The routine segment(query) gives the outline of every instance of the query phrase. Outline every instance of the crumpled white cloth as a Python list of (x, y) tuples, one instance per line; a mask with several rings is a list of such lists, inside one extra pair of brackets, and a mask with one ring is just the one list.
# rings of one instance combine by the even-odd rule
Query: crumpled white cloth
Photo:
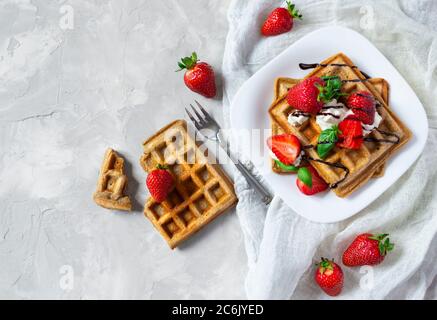
[(294, 1), (303, 15), (303, 21), (298, 21), (291, 32), (275, 37), (265, 38), (260, 36), (259, 30), (264, 18), (279, 2), (272, 0), (233, 0), (228, 11), (229, 29), (223, 63), (225, 117), (228, 127), (230, 102), (241, 85), (255, 72), (295, 41), (308, 33), (324, 26), (341, 25), (354, 29), (366, 36), (384, 53), (411, 85), (425, 106), (430, 124), (430, 133), (425, 152), (400, 180), (371, 205), (355, 216), (343, 222), (332, 224), (317, 224), (306, 220), (295, 213), (276, 196), (268, 208), (261, 203), (258, 196), (250, 189), (242, 176), (235, 170), (235, 185), (240, 200), (237, 211), (244, 237), (249, 267), (246, 283), (247, 297), (254, 299), (330, 299), (313, 282), (314, 264), (321, 256), (334, 258), (340, 262), (342, 252), (355, 235), (364, 232), (388, 232), (395, 245), (394, 251), (388, 255), (383, 264), (373, 268), (343, 268), (345, 275), (345, 287), (340, 298), (349, 299), (410, 299), (437, 298), (435, 277), (437, 270), (435, 265), (437, 240), (433, 240), (437, 230), (437, 23), (437, 2), (429, 0), (406, 1), (370, 1), (330, 0), (324, 1), (308, 0)]

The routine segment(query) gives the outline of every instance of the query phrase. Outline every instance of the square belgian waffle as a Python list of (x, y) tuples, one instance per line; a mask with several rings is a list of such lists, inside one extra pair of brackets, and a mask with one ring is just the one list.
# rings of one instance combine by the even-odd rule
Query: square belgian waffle
[(129, 197), (124, 194), (127, 184), (127, 178), (124, 172), (124, 159), (117, 154), (113, 149), (107, 149), (100, 171), (98, 180), (97, 189), (93, 196), (94, 201), (99, 205), (105, 208), (130, 211), (131, 209), (131, 202)]
[[(301, 81), (300, 79), (286, 78), (277, 78), (275, 82), (274, 89), (274, 103), (279, 99), (284, 98), (288, 91), (290, 89)], [(388, 82), (384, 79), (380, 78), (373, 78), (368, 80), (375, 88), (380, 94), (383, 100), (388, 104), (389, 98), (389, 86)], [(285, 133), (280, 126), (276, 122), (272, 120), (271, 125), (272, 135), (277, 135)], [(294, 172), (282, 170), (272, 158), (272, 170), (279, 174), (289, 174)], [(380, 166), (373, 176), (373, 178), (383, 177), (385, 170), (385, 163)]]
[[(390, 109), (377, 90), (345, 54), (339, 53), (320, 63), (306, 78), (314, 76), (320, 77), (327, 76), (339, 76), (343, 82), (342, 91), (349, 94), (358, 91), (368, 91), (374, 96), (378, 103), (377, 111), (381, 115), (382, 120), (378, 130), (374, 130), (367, 137), (379, 141), (366, 141), (361, 148), (357, 150), (345, 149), (336, 147), (324, 161), (335, 164), (335, 166), (319, 162), (319, 158), (315, 149), (311, 148), (306, 151), (308, 156), (313, 159), (311, 163), (325, 181), (333, 187), (333, 191), (340, 197), (346, 197), (358, 189), (370, 179), (394, 152), (410, 140), (412, 134), (409, 130)], [(299, 127), (292, 126), (288, 122), (288, 116), (293, 110), (284, 97), (276, 101), (269, 109), (271, 117), (284, 131), (296, 135), (304, 145), (316, 145), (321, 130), (316, 122), (315, 116), (311, 116), (308, 120)], [(388, 140), (397, 143), (387, 143)]]
[(165, 201), (158, 203), (151, 197), (145, 202), (144, 213), (168, 243), (172, 249), (185, 240), (222, 213), (233, 206), (237, 201), (232, 182), (223, 171), (219, 165), (208, 163), (208, 159), (188, 133), (186, 121), (178, 120), (169, 124), (143, 143), (144, 153), (140, 160), (141, 165), (146, 172), (152, 171), (159, 164), (166, 165), (173, 176), (175, 181), (175, 186)]

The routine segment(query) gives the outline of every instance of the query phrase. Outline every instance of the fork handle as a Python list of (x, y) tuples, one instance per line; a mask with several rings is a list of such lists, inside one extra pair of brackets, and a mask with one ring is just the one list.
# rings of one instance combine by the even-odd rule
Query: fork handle
[(261, 195), (262, 199), (261, 199), (266, 205), (270, 203), (272, 201), (272, 197), (265, 187), (261, 184), (245, 166), (238, 160), (235, 162), (234, 160), (234, 163), (237, 168), (245, 178), (251, 187), (253, 188)]

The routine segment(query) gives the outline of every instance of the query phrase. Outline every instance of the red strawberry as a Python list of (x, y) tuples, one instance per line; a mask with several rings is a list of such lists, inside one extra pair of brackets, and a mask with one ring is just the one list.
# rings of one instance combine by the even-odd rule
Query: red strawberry
[(320, 176), (317, 172), (311, 165), (307, 167), (303, 167), (299, 169), (297, 178), (296, 183), (300, 191), (306, 195), (310, 196), (324, 191), (328, 189), (328, 185)]
[(372, 265), (376, 265), (382, 262), (386, 256), (387, 252), (393, 250), (394, 246), (390, 241), (387, 234), (383, 234), (375, 235), (366, 233), (358, 236), (355, 239), (349, 246), (343, 254), (342, 260), (344, 265), (353, 267), (354, 266)]
[(336, 296), (340, 294), (343, 288), (344, 278), (342, 270), (333, 260), (329, 260), (321, 257), (321, 261), (318, 265), (318, 267), (315, 273), (315, 281), (321, 288), (325, 293), (331, 296)]
[(340, 132), (338, 139), (337, 146), (349, 149), (358, 149), (362, 147), (363, 141), (363, 131), (362, 126), (360, 121), (350, 116), (349, 116), (339, 124), (339, 128)]
[(284, 8), (280, 7), (273, 10), (269, 15), (263, 25), (261, 29), (261, 33), (265, 36), (272, 36), (281, 34), (287, 32), (291, 30), (293, 26), (293, 19), (296, 18), (301, 19), (302, 15), (296, 10), (294, 5), (287, 1), (287, 7), (289, 8)]
[(307, 113), (317, 114), (320, 111), (324, 104), (322, 100), (318, 98), (320, 93), (319, 87), (323, 87), (325, 83), (321, 78), (315, 77), (310, 78), (306, 79), (289, 90), (287, 97), (288, 104), (294, 108)]
[(277, 135), (269, 137), (267, 141), (267, 145), (276, 156), (280, 162), (286, 165), (292, 165), (300, 154), (301, 150), (301, 146), (300, 142), (296, 136), (289, 134), (280, 134), (282, 135)]
[(198, 62), (197, 55), (194, 51), (191, 57), (185, 57), (180, 60), (182, 61), (177, 63), (180, 68), (179, 72), (183, 69), (187, 69), (184, 76), (184, 81), (187, 87), (191, 90), (204, 96), (208, 98), (213, 98), (216, 94), (215, 74), (211, 66), (204, 62)]
[(363, 123), (369, 125), (373, 123), (374, 121), (376, 110), (376, 103), (373, 95), (366, 91), (360, 91), (350, 95), (347, 101), (347, 106), (353, 111), (355, 116)]
[(164, 201), (168, 194), (171, 190), (174, 184), (174, 181), (172, 176), (169, 172), (165, 166), (159, 165), (158, 164), (157, 168), (149, 173), (146, 180), (146, 184), (148, 188), (151, 195), (155, 201), (160, 202)]

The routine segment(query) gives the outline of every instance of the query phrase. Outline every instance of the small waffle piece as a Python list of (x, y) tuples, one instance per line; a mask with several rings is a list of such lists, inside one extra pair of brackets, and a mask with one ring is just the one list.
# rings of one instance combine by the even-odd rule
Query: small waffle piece
[(127, 195), (124, 194), (127, 184), (127, 178), (124, 172), (124, 159), (117, 154), (114, 150), (109, 148), (106, 152), (104, 158), (103, 163), (101, 167), (96, 191), (93, 196), (94, 201), (101, 206), (108, 209), (112, 209), (130, 211), (132, 207), (130, 199)]
[[(361, 148), (357, 150), (345, 149), (336, 147), (325, 160), (331, 164), (335, 163), (343, 167), (341, 168), (315, 161), (310, 162), (326, 182), (335, 187), (333, 191), (340, 197), (346, 197), (364, 185), (390, 157), (397, 150), (410, 140), (412, 135), (410, 131), (390, 109), (374, 86), (363, 75), (348, 57), (340, 53), (329, 58), (320, 64), (329, 66), (319, 66), (307, 76), (339, 76), (344, 82), (342, 90), (349, 94), (356, 91), (368, 91), (374, 96), (379, 105), (377, 110), (382, 118), (379, 128), (367, 136), (380, 141), (366, 141)], [(316, 145), (320, 130), (314, 116), (299, 127), (292, 126), (288, 122), (287, 117), (292, 110), (285, 98), (277, 100), (269, 110), (270, 116), (286, 132), (294, 134), (306, 145)], [(320, 160), (315, 149), (308, 149), (307, 154), (314, 159)], [(397, 141), (397, 143), (382, 142), (385, 140)]]
[(146, 216), (167, 242), (172, 249), (192, 235), (235, 204), (237, 200), (232, 183), (219, 165), (208, 163), (208, 159), (187, 132), (187, 123), (181, 119), (169, 124), (143, 143), (144, 153), (139, 162), (146, 172), (152, 171), (158, 164), (167, 165), (175, 181), (175, 187), (164, 202), (158, 203), (150, 197), (145, 203), (144, 212)]

